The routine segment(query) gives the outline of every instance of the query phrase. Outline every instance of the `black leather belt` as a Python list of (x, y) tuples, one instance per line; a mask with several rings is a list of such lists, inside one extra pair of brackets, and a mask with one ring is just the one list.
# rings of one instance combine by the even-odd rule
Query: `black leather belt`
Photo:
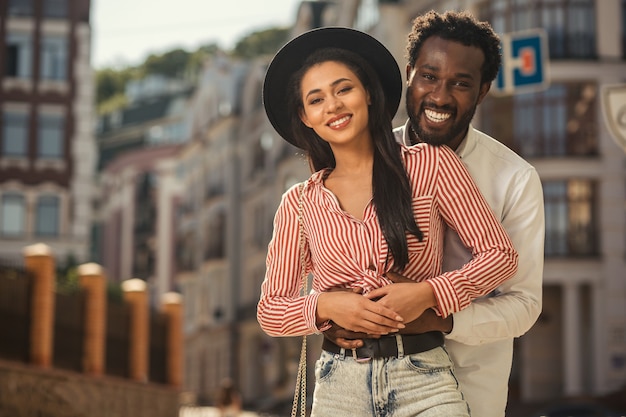
[[(373, 339), (369, 338), (363, 339), (364, 346), (355, 350), (356, 358), (360, 359), (390, 357), (398, 357), (398, 343), (395, 335), (385, 336), (378, 339)], [(444, 337), (442, 333), (434, 331), (421, 334), (407, 335), (400, 335), (402, 342), (403, 354), (408, 355), (427, 351), (444, 344)], [(337, 354), (341, 353), (341, 348), (337, 345), (325, 337), (322, 346), (322, 350)], [(351, 350), (346, 350), (346, 354), (350, 355)]]

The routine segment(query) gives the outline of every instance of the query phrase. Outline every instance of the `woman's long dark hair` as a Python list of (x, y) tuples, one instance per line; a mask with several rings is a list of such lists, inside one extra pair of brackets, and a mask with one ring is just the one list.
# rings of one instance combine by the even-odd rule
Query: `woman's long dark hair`
[(406, 233), (411, 233), (422, 241), (423, 235), (415, 221), (412, 206), (412, 189), (400, 154), (400, 145), (396, 142), (392, 130), (392, 116), (387, 110), (385, 95), (378, 77), (372, 67), (359, 55), (347, 50), (336, 48), (324, 48), (316, 51), (308, 57), (300, 70), (293, 74), (289, 81), (288, 106), (291, 123), (291, 133), (297, 146), (306, 151), (312, 171), (335, 167), (336, 162), (330, 145), (304, 124), (300, 118), (303, 107), (301, 88), (301, 82), (304, 75), (312, 66), (329, 61), (338, 62), (345, 65), (356, 74), (371, 98), (368, 123), (374, 146), (374, 157), (372, 181), (373, 199), (381, 229), (395, 261), (395, 267), (402, 271), (408, 261), (408, 250)]

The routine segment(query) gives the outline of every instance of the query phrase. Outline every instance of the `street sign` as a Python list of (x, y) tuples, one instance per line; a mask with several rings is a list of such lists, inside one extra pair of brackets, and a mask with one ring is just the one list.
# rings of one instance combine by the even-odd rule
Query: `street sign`
[(547, 88), (549, 84), (548, 69), (548, 58), (547, 35), (543, 29), (534, 29), (530, 30), (510, 33), (501, 36), (502, 56), (502, 63), (496, 79), (493, 84), (491, 90), (495, 95), (507, 95), (525, 92), (541, 91)]
[(622, 149), (626, 151), (626, 84), (616, 84), (612, 85), (603, 85), (601, 91), (602, 112), (607, 126), (611, 135), (615, 141)]

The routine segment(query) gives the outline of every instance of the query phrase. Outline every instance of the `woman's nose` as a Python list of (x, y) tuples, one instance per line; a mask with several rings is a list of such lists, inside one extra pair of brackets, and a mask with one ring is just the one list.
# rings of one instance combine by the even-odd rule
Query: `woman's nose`
[(342, 101), (338, 98), (334, 96), (326, 100), (327, 108), (327, 112), (331, 113), (335, 112), (342, 107)]

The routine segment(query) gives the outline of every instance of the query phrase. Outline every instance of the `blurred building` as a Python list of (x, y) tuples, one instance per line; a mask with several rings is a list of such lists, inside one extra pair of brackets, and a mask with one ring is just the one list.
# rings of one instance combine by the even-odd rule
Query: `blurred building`
[(282, 356), (267, 357), (270, 343), (261, 337), (256, 319), (258, 292), (265, 268), (265, 251), (272, 230), (271, 217), (284, 188), (306, 173), (301, 162), (299, 175), (280, 171), (281, 162), (290, 158), (294, 150), (275, 140), (267, 127), (261, 101), (261, 86), (267, 59), (250, 62), (244, 62), (218, 55), (207, 64), (193, 100), (192, 115), (192, 131), (193, 143), (179, 161), (179, 169), (183, 192), (176, 219), (177, 229), (176, 248), (177, 282), (185, 300), (186, 366), (186, 387), (196, 394), (199, 403), (212, 403), (216, 391), (224, 378), (233, 378), (243, 392), (244, 401), (258, 403), (264, 397), (270, 402), (274, 399), (273, 385), (258, 385), (274, 371)]
[(96, 131), (99, 153), (98, 168), (103, 169), (119, 155), (131, 150), (168, 144), (183, 143), (189, 139), (189, 123), (186, 111), (189, 98), (193, 93), (194, 87), (184, 80), (169, 79), (162, 76), (152, 75), (143, 79), (129, 81), (125, 89), (125, 95), (129, 101), (127, 106), (99, 116), (97, 120)]
[(63, 265), (68, 259), (80, 262), (88, 260), (96, 154), (93, 126), (94, 92), (90, 56), (91, 29), (89, 20), (90, 0), (70, 0), (56, 1), (40, 0), (28, 1), (8, 0), (0, 3), (0, 113), (0, 256), (9, 257), (20, 256), (21, 248), (35, 242), (43, 242), (51, 246)]
[(130, 103), (125, 107), (99, 116), (96, 128), (99, 153), (98, 166), (98, 195), (94, 219), (94, 244), (92, 248), (92, 259), (102, 264), (107, 270), (111, 279), (118, 282), (135, 277), (148, 281), (155, 301), (163, 294), (174, 289), (174, 231), (173, 216), (178, 196), (175, 168), (180, 154), (189, 140), (189, 105), (194, 87), (184, 80), (174, 80), (159, 76), (151, 76), (144, 79), (130, 81), (126, 87), (126, 94)]

